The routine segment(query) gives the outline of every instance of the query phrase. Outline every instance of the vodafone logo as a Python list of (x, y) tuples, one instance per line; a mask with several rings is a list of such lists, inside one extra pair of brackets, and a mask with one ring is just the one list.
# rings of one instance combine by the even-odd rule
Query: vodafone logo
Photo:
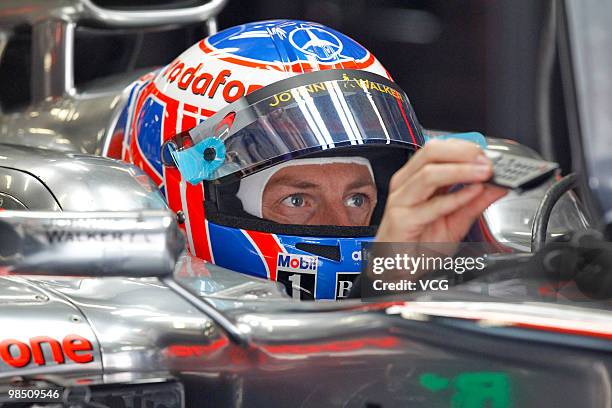
[[(51, 337), (41, 336), (31, 338), (27, 343), (12, 339), (7, 339), (0, 342), (0, 361), (14, 368), (20, 368), (28, 365), (32, 362), (40, 366), (46, 365), (50, 360), (58, 364), (64, 364), (68, 361), (80, 364), (92, 362), (94, 358), (93, 353), (93, 347), (91, 342), (85, 338), (77, 335), (72, 334), (65, 337), (61, 342)], [(44, 350), (51, 350), (51, 360), (46, 356)]]
[(227, 103), (231, 103), (243, 96), (257, 89), (262, 88), (262, 85), (256, 84), (247, 85), (241, 81), (236, 79), (232, 79), (233, 72), (228, 69), (224, 69), (215, 74), (205, 71), (203, 62), (194, 66), (188, 66), (182, 60), (177, 60), (166, 69), (163, 73), (163, 77), (170, 83), (176, 84), (179, 89), (189, 91), (195, 95), (205, 96), (212, 100), (217, 94), (221, 94), (223, 98)]

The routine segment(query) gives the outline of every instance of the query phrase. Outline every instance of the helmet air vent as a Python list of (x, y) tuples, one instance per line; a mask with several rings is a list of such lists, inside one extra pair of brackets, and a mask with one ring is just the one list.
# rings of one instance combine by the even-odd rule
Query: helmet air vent
[(326, 258), (340, 263), (341, 258), (340, 253), (340, 249), (339, 245), (324, 245), (308, 243), (298, 243), (294, 246), (300, 250), (318, 256)]

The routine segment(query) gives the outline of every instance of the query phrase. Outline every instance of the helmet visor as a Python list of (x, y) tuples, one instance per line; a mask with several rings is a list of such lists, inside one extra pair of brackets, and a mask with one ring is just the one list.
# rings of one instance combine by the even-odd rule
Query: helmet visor
[(423, 137), (406, 94), (392, 82), (385, 78), (369, 72), (352, 70), (327, 70), (301, 75), (269, 85), (246, 96), (229, 105), (198, 126), (171, 139), (164, 146), (164, 156), (169, 155), (184, 179), (194, 184), (204, 180), (217, 180), (230, 175), (243, 176), (284, 161), (318, 151), (354, 145), (361, 148), (366, 144), (397, 145), (414, 148), (423, 144)]

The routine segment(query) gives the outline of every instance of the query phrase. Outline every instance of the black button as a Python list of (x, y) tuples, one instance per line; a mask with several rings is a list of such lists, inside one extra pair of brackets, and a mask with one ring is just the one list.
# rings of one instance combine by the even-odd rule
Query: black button
[(203, 153), (203, 156), (206, 161), (211, 162), (216, 158), (216, 151), (214, 148), (210, 147), (209, 147), (205, 149)]

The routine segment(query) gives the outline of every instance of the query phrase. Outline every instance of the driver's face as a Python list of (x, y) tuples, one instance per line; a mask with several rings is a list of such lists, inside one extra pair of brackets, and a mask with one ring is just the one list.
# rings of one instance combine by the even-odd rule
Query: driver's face
[(291, 166), (281, 169), (270, 178), (263, 192), (262, 205), (262, 218), (284, 224), (315, 225), (358, 226), (368, 226), (377, 200), (377, 190), (369, 170), (366, 166), (352, 163), (331, 163), (323, 165), (312, 164)]

